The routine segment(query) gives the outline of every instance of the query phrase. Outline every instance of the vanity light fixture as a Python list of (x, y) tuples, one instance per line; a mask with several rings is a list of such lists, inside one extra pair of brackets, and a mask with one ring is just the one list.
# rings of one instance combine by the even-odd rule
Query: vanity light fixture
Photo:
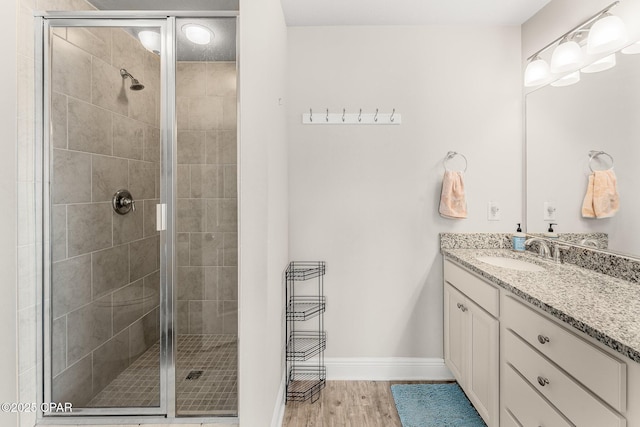
[[(627, 41), (626, 29), (623, 22), (620, 18), (610, 14), (609, 11), (620, 3), (619, 0), (612, 3), (591, 17), (540, 49), (528, 58), (529, 64), (525, 70), (524, 83), (526, 87), (538, 86), (544, 84), (566, 73), (570, 74), (555, 81), (552, 86), (564, 86), (578, 82), (580, 78), (580, 73), (576, 71), (583, 67), (588, 72), (601, 71), (615, 65), (615, 58), (600, 59), (593, 64), (585, 63), (585, 59), (591, 59), (585, 53), (589, 55), (600, 55), (613, 52), (623, 46)], [(551, 66), (547, 65), (541, 54), (551, 48), (555, 48), (551, 56)], [(580, 45), (586, 45), (584, 51)]]
[(620, 51), (624, 54), (636, 54), (640, 53), (640, 41), (637, 42), (628, 46)]
[(614, 67), (616, 64), (616, 54), (614, 53), (602, 58), (583, 68), (579, 71), (586, 73), (594, 73), (607, 70)]
[(605, 12), (602, 17), (596, 21), (590, 29), (587, 41), (587, 53), (592, 54), (598, 54), (615, 51), (620, 48), (626, 43), (628, 39), (625, 25), (621, 18)]
[(213, 33), (207, 28), (201, 25), (189, 23), (182, 26), (182, 31), (186, 36), (188, 40), (195, 44), (202, 45), (206, 45), (210, 43), (213, 37)]
[(551, 86), (558, 87), (562, 87), (572, 85), (579, 82), (580, 80), (580, 71), (575, 71), (575, 72), (568, 74), (557, 80), (551, 83)]
[(531, 87), (536, 86), (547, 83), (551, 77), (550, 72), (549, 64), (545, 60), (540, 58), (539, 56), (534, 56), (536, 57), (531, 58), (529, 63), (526, 68), (525, 72), (524, 81), (524, 85), (527, 87)]
[(149, 51), (158, 54), (160, 54), (161, 45), (161, 41), (160, 34), (157, 32), (149, 30), (143, 30), (138, 33), (138, 38), (144, 47)]
[(578, 43), (565, 37), (555, 49), (553, 52), (550, 67), (551, 72), (558, 74), (571, 71), (574, 71), (580, 68), (584, 62), (584, 55)]

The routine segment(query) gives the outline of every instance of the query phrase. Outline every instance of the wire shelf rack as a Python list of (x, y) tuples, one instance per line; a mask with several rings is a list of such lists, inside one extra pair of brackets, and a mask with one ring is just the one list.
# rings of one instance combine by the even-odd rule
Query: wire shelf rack
[(324, 296), (293, 296), (289, 299), (289, 303), (286, 310), (287, 320), (302, 321), (312, 319), (325, 311), (326, 304), (326, 300)]
[(287, 359), (293, 361), (305, 361), (325, 350), (326, 346), (326, 333), (323, 331), (314, 331), (310, 332), (306, 331), (295, 331), (290, 334), (290, 338), (287, 347)]
[(324, 275), (326, 269), (324, 261), (299, 261), (297, 262), (291, 262), (286, 272), (286, 276), (287, 280), (304, 281)]
[(311, 367), (294, 367), (289, 374), (287, 392), (287, 401), (304, 401), (312, 398), (312, 401), (315, 401), (314, 397), (326, 386), (326, 368), (323, 366), (320, 367), (315, 366)]

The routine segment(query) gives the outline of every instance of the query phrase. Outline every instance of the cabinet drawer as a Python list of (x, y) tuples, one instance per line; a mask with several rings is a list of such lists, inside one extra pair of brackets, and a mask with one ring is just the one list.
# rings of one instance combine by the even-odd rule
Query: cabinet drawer
[(513, 416), (511, 412), (507, 410), (503, 410), (502, 413), (500, 420), (500, 427), (522, 427), (522, 423), (521, 425)]
[[(503, 395), (505, 398), (505, 405), (508, 411), (503, 411), (503, 416), (504, 426), (510, 426), (537, 427), (541, 426), (550, 427), (568, 427), (572, 425), (550, 405), (527, 383), (515, 372), (511, 366), (507, 366), (505, 370), (506, 374), (505, 383), (506, 391)], [(513, 419), (514, 416), (517, 420)]]
[(626, 411), (626, 365), (613, 357), (546, 318), (514, 299), (510, 297), (505, 299), (503, 310), (503, 320), (507, 328), (511, 329), (531, 345), (558, 365), (615, 409), (621, 412)]
[(463, 293), (481, 307), (495, 317), (499, 316), (499, 292), (497, 288), (491, 285), (448, 260), (444, 261), (444, 279)]
[[(511, 364), (530, 384), (544, 396), (573, 423), (578, 426), (606, 426), (611, 427), (616, 426), (621, 427), (626, 425), (625, 419), (621, 416), (607, 407), (599, 400), (564, 373), (526, 343), (509, 330), (505, 334), (505, 350), (506, 362)], [(520, 419), (519, 415), (515, 412), (516, 418)], [(507, 396), (511, 393), (507, 392)]]

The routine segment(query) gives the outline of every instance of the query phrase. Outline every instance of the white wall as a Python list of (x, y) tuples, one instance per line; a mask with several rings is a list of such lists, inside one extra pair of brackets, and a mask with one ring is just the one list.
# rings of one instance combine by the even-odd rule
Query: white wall
[[(2, 42), (2, 55), (4, 64), (0, 72), (0, 91), (3, 95), (0, 105), (0, 128), (2, 128), (3, 142), (0, 146), (0, 199), (4, 202), (0, 220), (0, 271), (2, 272), (0, 308), (0, 340), (3, 344), (0, 349), (0, 376), (2, 383), (0, 390), (0, 402), (17, 402), (17, 349), (16, 332), (17, 282), (17, 190), (17, 155), (16, 151), (17, 131), (17, 69), (16, 18), (6, 19), (0, 29), (0, 38)], [(0, 412), (0, 426), (17, 426), (17, 414)], [(16, 17), (16, 1), (10, 1), (3, 5), (3, 13), (10, 17)]]
[[(290, 27), (288, 33), (289, 59), (288, 112), (289, 146), (289, 247), (291, 260), (327, 260), (325, 286), (327, 301), (325, 321), (328, 337), (326, 357), (442, 357), (442, 272), (438, 232), (513, 232), (521, 217), (521, 128), (520, 27)], [(441, 218), (437, 212), (443, 171), (442, 159), (450, 149), (463, 153), (470, 163), (466, 175), (469, 219), (456, 221)], [(403, 116), (401, 126), (314, 126), (301, 124), (301, 114), (312, 108), (319, 116), (326, 107), (337, 114), (344, 107), (350, 112), (394, 109)], [(491, 200), (500, 203), (502, 221), (487, 222), (486, 204)]]
[(240, 348), (239, 383), (239, 410), (241, 426), (267, 426), (271, 421), (274, 410), (279, 411), (279, 390), (283, 373), (283, 288), (282, 273), (288, 261), (287, 242), (287, 158), (285, 108), (279, 105), (278, 100), (284, 97), (286, 77), (286, 28), (279, 0), (241, 0), (239, 78), (240, 107), (239, 174), (239, 226), (240, 306), (239, 342)]

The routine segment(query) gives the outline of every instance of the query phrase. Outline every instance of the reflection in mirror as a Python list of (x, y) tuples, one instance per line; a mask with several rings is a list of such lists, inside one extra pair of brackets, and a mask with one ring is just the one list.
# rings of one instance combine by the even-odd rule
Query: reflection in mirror
[[(640, 200), (637, 196), (640, 185), (640, 90), (640, 55), (628, 55), (616, 53), (616, 67), (597, 73), (583, 74), (580, 83), (564, 87), (547, 86), (527, 95), (526, 102), (527, 232), (544, 233), (550, 221), (556, 223), (555, 232), (561, 233), (605, 233), (586, 236), (568, 236), (571, 242), (591, 247), (607, 245), (607, 250), (640, 257)], [(583, 204), (592, 171), (603, 171), (611, 169), (617, 181), (617, 192), (619, 196), (619, 210), (610, 205), (599, 218), (584, 217)], [(601, 196), (601, 188), (595, 187), (596, 200)], [(594, 156), (593, 151), (607, 153)], [(607, 178), (600, 173), (596, 178)], [(549, 205), (556, 209), (549, 212)]]

